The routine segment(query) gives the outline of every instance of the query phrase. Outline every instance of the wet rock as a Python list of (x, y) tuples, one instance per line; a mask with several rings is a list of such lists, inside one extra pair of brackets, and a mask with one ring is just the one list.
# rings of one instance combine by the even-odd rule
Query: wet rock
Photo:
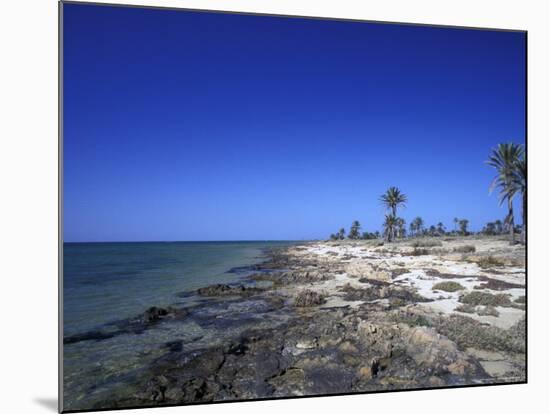
[(249, 296), (254, 295), (260, 293), (265, 290), (255, 287), (249, 287), (242, 285), (233, 286), (224, 284), (217, 284), (197, 289), (197, 293), (202, 296), (216, 297), (217, 296)]
[(159, 320), (168, 315), (169, 311), (166, 309), (154, 306), (146, 310), (140, 318), (143, 322), (148, 323), (154, 322)]

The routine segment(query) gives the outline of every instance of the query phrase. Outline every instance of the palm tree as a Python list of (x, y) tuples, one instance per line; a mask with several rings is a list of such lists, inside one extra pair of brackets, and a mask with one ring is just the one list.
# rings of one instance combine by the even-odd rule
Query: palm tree
[(416, 231), (415, 223), (413, 222), (411, 222), (409, 226), (409, 232), (410, 236), (414, 236)]
[(384, 229), (384, 236), (388, 242), (391, 242), (394, 238), (395, 233), (395, 229), (397, 225), (397, 220), (399, 219), (392, 214), (387, 214), (386, 216), (385, 214)]
[(468, 231), (467, 231), (469, 223), (469, 220), (465, 219), (460, 219), (458, 222), (460, 230), (460, 233), (463, 235), (467, 235)]
[(521, 235), (522, 243), (525, 244), (526, 240), (526, 225), (527, 203), (527, 166), (525, 153), (523, 153), (520, 159), (516, 162), (515, 177), (516, 185), (518, 189), (522, 196), (522, 226)]
[(494, 235), (496, 232), (496, 224), (493, 222), (488, 222), (484, 227), (481, 232), (487, 235)]
[(350, 230), (348, 234), (348, 238), (351, 239), (359, 239), (360, 237), (360, 229), (361, 227), (359, 221), (355, 220), (352, 224)]
[(405, 237), (406, 230), (405, 225), (406, 224), (404, 219), (399, 217), (396, 218), (397, 235), (400, 239), (401, 238)]
[(456, 216), (453, 220), (455, 226), (454, 227), (455, 234), (457, 231), (457, 225), (459, 221), (459, 220)]
[(404, 206), (407, 201), (407, 196), (400, 191), (397, 187), (391, 187), (380, 197), (380, 201), (386, 206), (386, 208), (391, 210), (393, 216), (396, 217), (397, 209), (400, 206)]
[(424, 224), (423, 219), (420, 217), (416, 217), (413, 221), (414, 226), (415, 230), (415, 234), (417, 235), (421, 234), (422, 229)]
[(495, 227), (495, 233), (497, 234), (501, 234), (503, 231), (502, 223), (501, 220), (497, 219), (494, 223)]
[(489, 158), (486, 163), (497, 170), (497, 174), (493, 180), (490, 187), (491, 192), (498, 186), (500, 189), (499, 197), (501, 206), (506, 200), (508, 207), (508, 214), (505, 220), (510, 236), (510, 244), (515, 244), (514, 231), (514, 226), (513, 199), (520, 190), (517, 181), (517, 171), (519, 162), (524, 156), (523, 146), (513, 143), (501, 143), (495, 148), (493, 148)]
[(342, 228), (338, 231), (338, 237), (341, 241), (342, 240), (345, 238), (345, 230), (346, 229)]
[(396, 213), (399, 206), (404, 206), (407, 201), (406, 195), (401, 192), (397, 187), (392, 186), (380, 197), (380, 201), (385, 205), (387, 209), (391, 210), (391, 214), (393, 217), (393, 224), (390, 230), (394, 232), (389, 238), (387, 242), (391, 242), (395, 237), (396, 223), (397, 217)]
[(438, 222), (437, 225), (437, 231), (441, 236), (445, 234), (445, 227), (443, 223), (442, 222)]

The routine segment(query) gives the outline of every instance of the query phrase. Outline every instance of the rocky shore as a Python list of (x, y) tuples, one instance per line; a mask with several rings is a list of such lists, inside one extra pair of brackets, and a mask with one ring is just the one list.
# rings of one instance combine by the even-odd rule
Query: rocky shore
[(196, 325), (215, 333), (209, 337), (199, 335), (194, 339), (174, 336), (123, 393), (104, 394), (94, 402), (94, 408), (116, 408), (309, 395), (317, 395), (525, 381), (526, 330), (525, 325), (525, 248), (519, 245), (510, 246), (502, 238), (469, 238), (422, 239), (386, 244), (376, 241), (311, 242), (270, 251), (265, 262), (254, 267), (254, 272), (238, 285), (216, 285), (204, 287), (193, 293), (200, 299), (189, 306), (166, 308), (152, 307), (134, 319), (113, 324), (108, 331), (96, 331), (65, 339), (66, 344), (105, 338), (184, 324)]

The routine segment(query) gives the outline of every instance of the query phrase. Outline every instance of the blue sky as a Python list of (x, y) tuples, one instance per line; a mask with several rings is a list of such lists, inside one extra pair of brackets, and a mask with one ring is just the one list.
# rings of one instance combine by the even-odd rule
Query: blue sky
[[(441, 221), (450, 229), (454, 217), (469, 219), (473, 230), (507, 214), (488, 190), (494, 172), (485, 163), (491, 148), (501, 142), (524, 143), (525, 123), (524, 33), (332, 21), (66, 4), (64, 10), (64, 241), (320, 239), (357, 219), (368, 231), (380, 230), (384, 213), (378, 197), (390, 186), (397, 186), (410, 198), (406, 208), (398, 213), (408, 221), (420, 215), (428, 225)], [(520, 208), (516, 202), (516, 220), (520, 221)]]

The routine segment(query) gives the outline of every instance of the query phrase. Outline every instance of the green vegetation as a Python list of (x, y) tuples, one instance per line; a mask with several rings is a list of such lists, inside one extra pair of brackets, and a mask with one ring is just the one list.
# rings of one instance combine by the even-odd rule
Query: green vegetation
[(460, 233), (462, 235), (466, 235), (468, 234), (468, 230), (469, 220), (465, 219), (460, 219), (458, 222)]
[(476, 250), (475, 246), (471, 245), (463, 245), (465, 246), (460, 246), (453, 248), (453, 252), (458, 253), (472, 253), (476, 251)]
[(484, 256), (482, 257), (476, 261), (478, 265), (479, 266), (484, 269), (487, 269), (492, 267), (503, 266), (505, 262), (501, 259), (497, 258), (493, 256)]
[(522, 236), (525, 232), (526, 182), (526, 169), (525, 152), (522, 145), (511, 143), (502, 143), (493, 149), (486, 163), (496, 169), (497, 173), (490, 186), (490, 192), (496, 188), (500, 188), (499, 197), (501, 206), (506, 200), (508, 208), (508, 214), (505, 219), (504, 223), (509, 232), (510, 244), (515, 244), (515, 228), (514, 223), (513, 200), (516, 194), (521, 192), (523, 196), (523, 227)]
[[(526, 224), (526, 183), (527, 167), (524, 145), (511, 143), (502, 143), (493, 148), (486, 163), (496, 169), (497, 174), (490, 185), (490, 192), (499, 187), (499, 201), (502, 205), (506, 200), (508, 207), (508, 213), (504, 221), (498, 220), (488, 222), (478, 234), (493, 236), (508, 232), (511, 244), (515, 244), (515, 232), (521, 232), (521, 241), (525, 244)], [(422, 236), (439, 237), (447, 235), (457, 236), (455, 235), (467, 236), (471, 234), (468, 219), (457, 217), (453, 218), (454, 230), (448, 232), (442, 221), (428, 226), (420, 216), (415, 218), (409, 223), (408, 234), (405, 220), (397, 215), (398, 209), (405, 206), (409, 199), (397, 186), (391, 186), (385, 193), (380, 196), (380, 200), (387, 210), (384, 220), (382, 234), (378, 231), (361, 233), (361, 226), (358, 220), (354, 220), (347, 236), (351, 240), (366, 240), (379, 238), (382, 236), (388, 242), (407, 237), (417, 237)], [(522, 197), (522, 227), (514, 225), (513, 200), (519, 193)], [(345, 228), (341, 228), (339, 231), (330, 235), (330, 240), (344, 240), (346, 236)], [(466, 246), (457, 248), (453, 251), (463, 253), (470, 253), (475, 251)]]
[(416, 248), (417, 247), (431, 247), (442, 246), (442, 242), (438, 240), (429, 239), (425, 239), (423, 240), (417, 240), (411, 243), (411, 246)]
[(485, 292), (476, 291), (472, 291), (461, 296), (458, 300), (462, 303), (475, 306), (481, 305), (486, 306), (498, 306), (511, 307), (511, 302), (508, 294), (493, 294)]
[(455, 311), (459, 312), (468, 313), (475, 313), (476, 311), (476, 307), (472, 305), (466, 304), (461, 304), (455, 308)]
[(384, 227), (384, 234), (387, 241), (390, 242), (394, 240), (397, 235), (397, 231), (400, 226), (404, 228), (404, 220), (397, 217), (397, 207), (404, 207), (407, 201), (407, 196), (396, 187), (390, 187), (380, 198), (380, 200), (385, 207), (391, 212), (385, 216)]
[(418, 248), (414, 248), (412, 252), (409, 254), (412, 256), (418, 256), (427, 255), (431, 254), (430, 250), (426, 249)]
[(413, 236), (417, 236), (421, 234), (422, 234), (424, 223), (423, 219), (420, 217), (416, 217), (410, 224), (410, 235)]
[(359, 222), (360, 221), (355, 220), (352, 224), (350, 230), (348, 234), (348, 238), (354, 240), (356, 240), (360, 238), (360, 232), (361, 226)]
[(516, 298), (514, 302), (520, 304), (525, 304), (526, 302), (526, 296), (523, 295), (521, 296), (517, 298)]
[(477, 313), (480, 316), (491, 316), (498, 317), (499, 315), (499, 313), (494, 306), (485, 306), (478, 310)]
[(497, 350), (512, 353), (524, 353), (526, 344), (525, 339), (525, 318), (524, 318), (507, 330), (491, 326), (487, 326), (469, 317), (461, 315), (451, 315), (451, 317), (438, 319), (435, 328), (439, 333), (446, 336), (457, 344), (463, 350), (470, 348), (484, 349), (492, 351)]
[(446, 282), (442, 282), (435, 284), (432, 288), (432, 290), (439, 290), (449, 292), (453, 292), (466, 289), (461, 285), (462, 284), (452, 281), (444, 281)]

